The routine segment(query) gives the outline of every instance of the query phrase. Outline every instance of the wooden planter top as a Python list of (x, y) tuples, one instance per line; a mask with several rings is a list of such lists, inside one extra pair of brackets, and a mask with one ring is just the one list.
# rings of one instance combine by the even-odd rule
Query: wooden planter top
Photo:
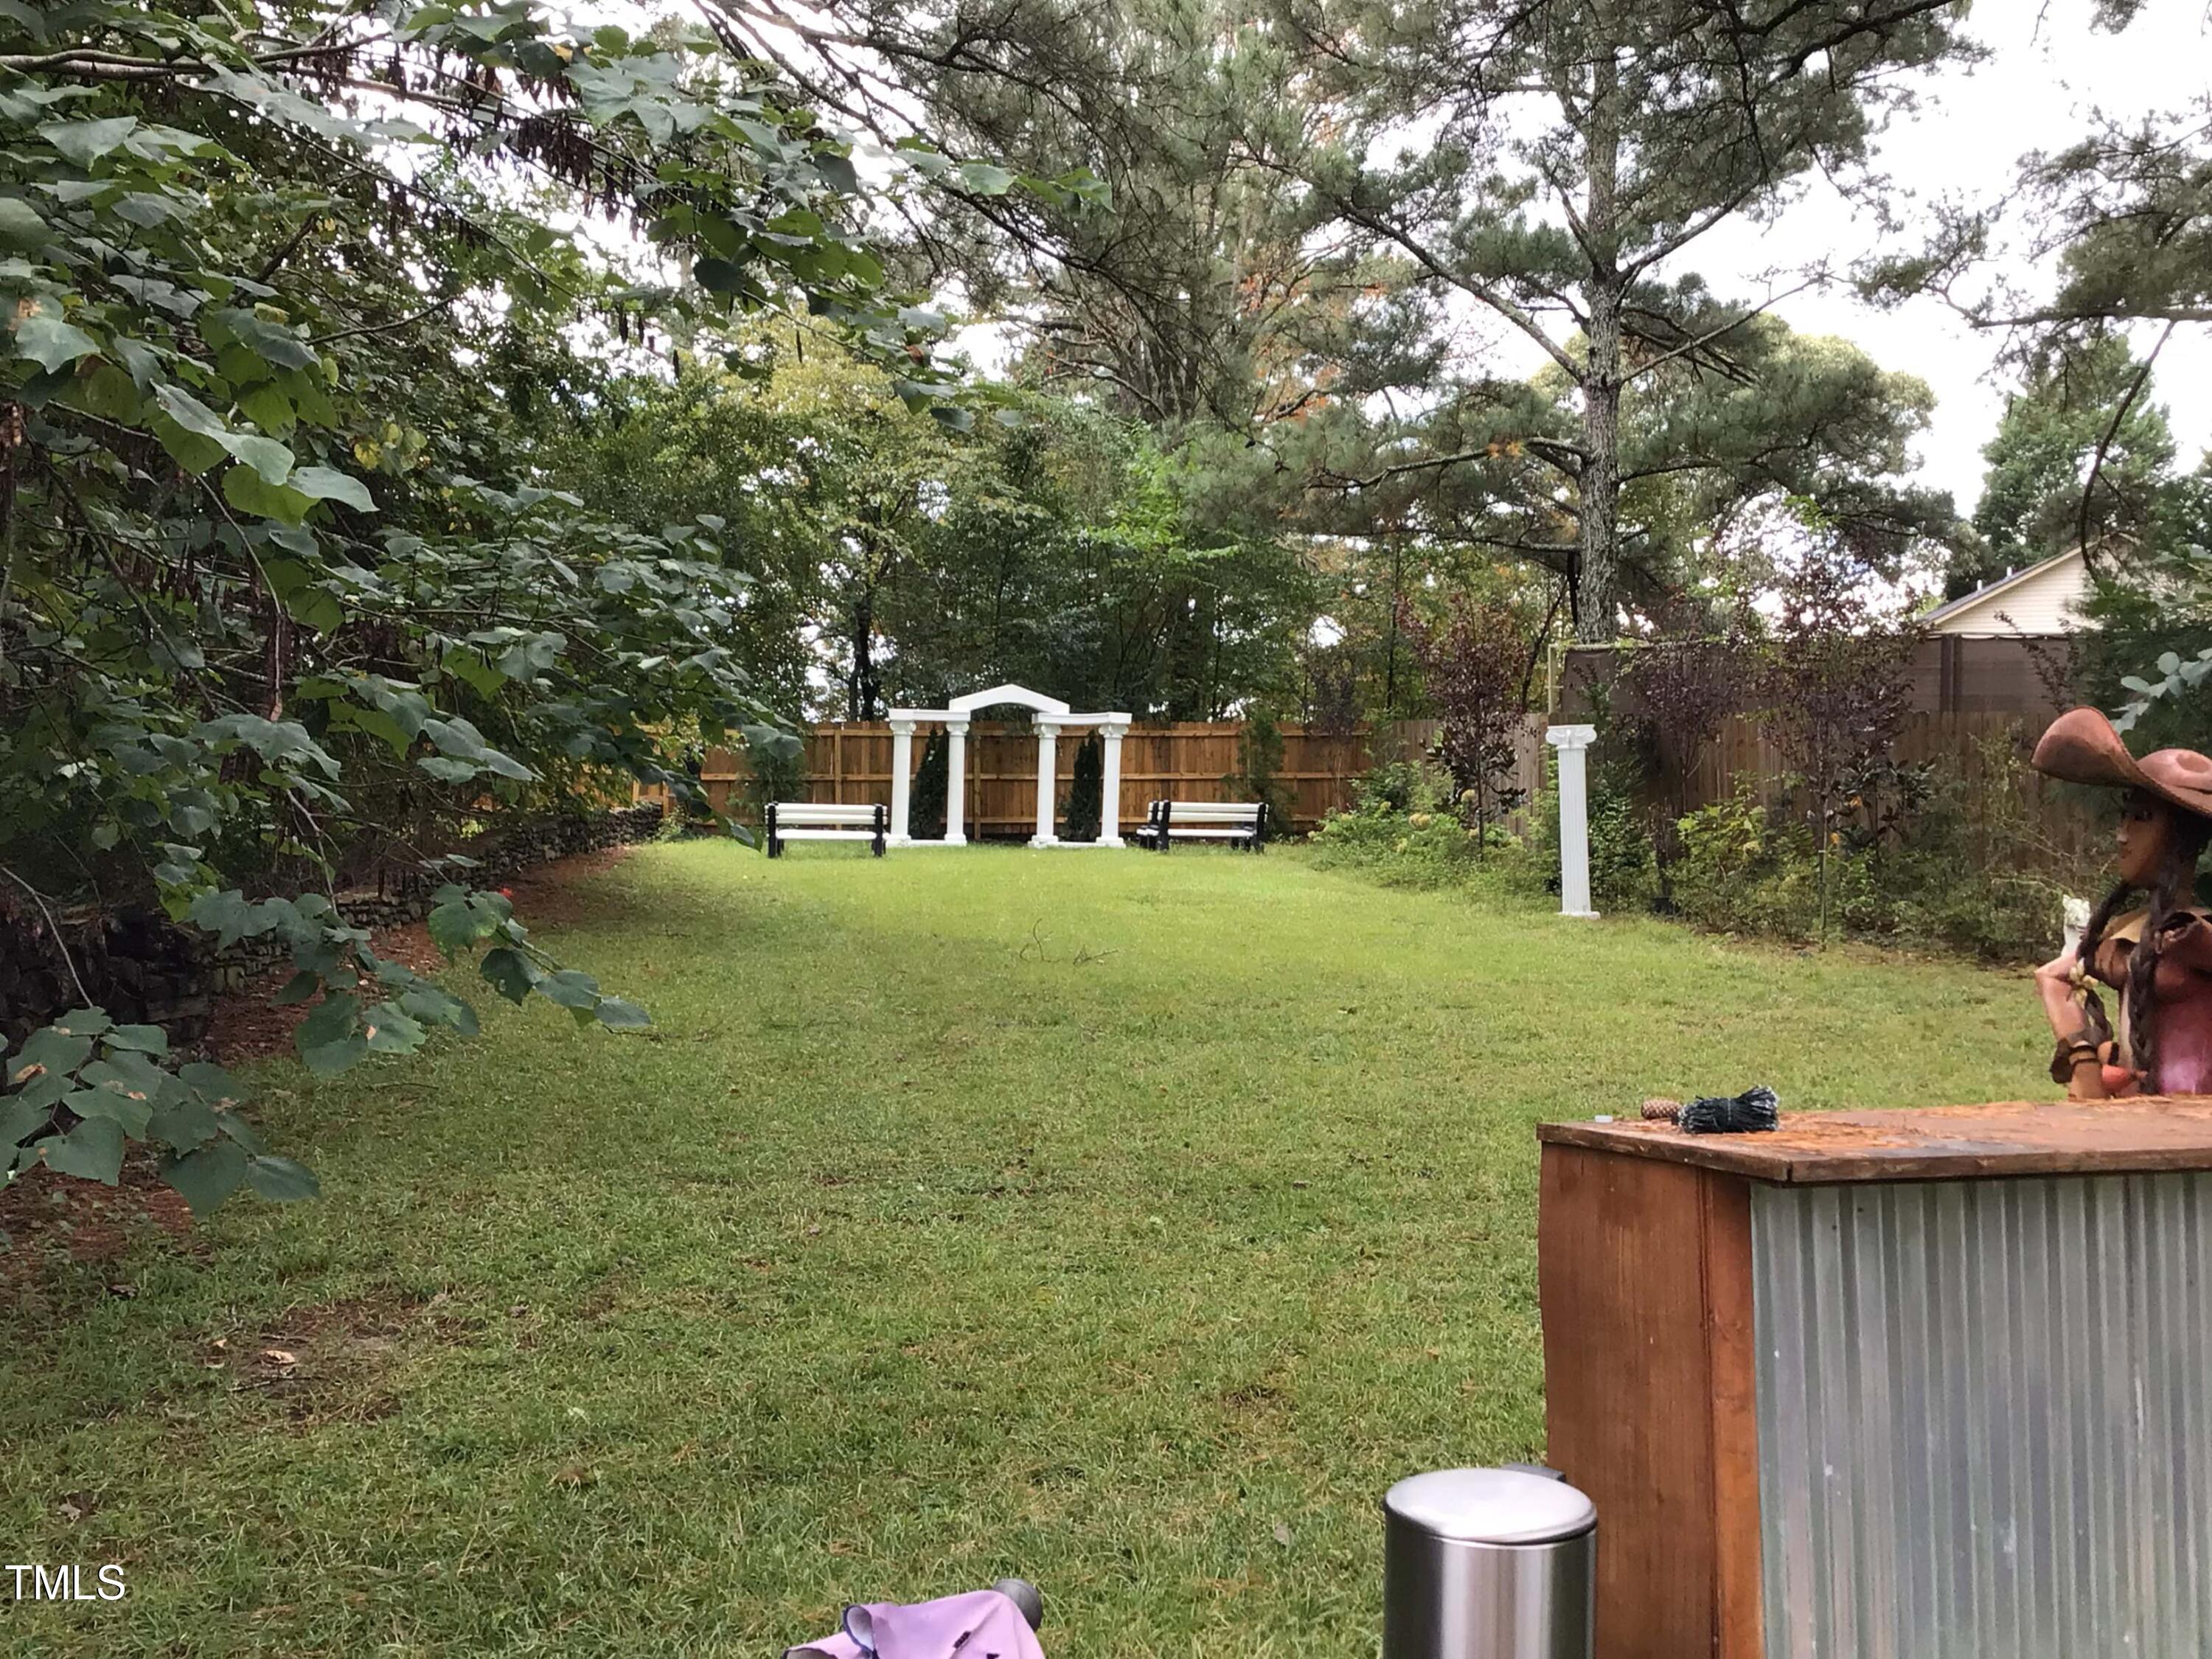
[(2212, 1170), (2212, 1095), (2088, 1103), (2021, 1102), (1895, 1110), (1784, 1113), (1778, 1130), (1761, 1133), (1692, 1135), (1668, 1123), (1570, 1121), (1539, 1125), (1540, 1142), (1699, 1167), (1782, 1184), (1869, 1182), (2011, 1176)]

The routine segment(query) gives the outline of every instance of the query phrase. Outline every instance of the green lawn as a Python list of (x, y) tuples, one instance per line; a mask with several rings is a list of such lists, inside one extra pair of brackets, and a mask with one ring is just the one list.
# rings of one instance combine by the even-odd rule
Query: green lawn
[(1534, 1246), (1535, 1121), (1770, 1080), (1790, 1107), (1888, 1104), (2041, 1093), (2039, 1023), (2025, 982), (1966, 967), (1736, 948), (1651, 921), (1565, 922), (1542, 911), (1380, 890), (1286, 856), (916, 850), (878, 862), (811, 846), (774, 865), (726, 842), (646, 848), (592, 887), (550, 944), (654, 1012), (651, 1034), (579, 1030), (556, 1008), (488, 1010), (483, 1039), (318, 1085), (285, 1061), (261, 1071), (274, 1134), (318, 1167), (327, 1196), (283, 1210), (242, 1202), (216, 1218), (204, 1262), (157, 1251), (52, 1286), (52, 1318), (17, 1316), (0, 1373), (0, 1538), (10, 1561), (125, 1564), (125, 1603), (0, 1607), (0, 1650), (22, 1654), (773, 1654), (826, 1626), (842, 1601), (946, 1594), (1018, 1570), (1045, 1587), (1054, 1656), (1371, 1654), (1377, 1623), (1380, 1491), (1417, 1468), (1539, 1455), (1542, 1425)]

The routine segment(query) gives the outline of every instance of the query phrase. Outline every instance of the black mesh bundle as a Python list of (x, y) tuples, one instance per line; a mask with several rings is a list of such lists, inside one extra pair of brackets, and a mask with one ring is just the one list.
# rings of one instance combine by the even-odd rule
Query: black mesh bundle
[(1737, 1096), (1700, 1097), (1681, 1107), (1677, 1120), (1680, 1128), (1692, 1133), (1733, 1133), (1772, 1131), (1778, 1127), (1778, 1097), (1771, 1087), (1759, 1084)]

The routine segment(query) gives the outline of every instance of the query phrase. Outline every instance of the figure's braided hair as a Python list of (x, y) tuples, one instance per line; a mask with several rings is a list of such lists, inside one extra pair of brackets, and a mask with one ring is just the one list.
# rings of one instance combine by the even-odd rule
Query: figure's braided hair
[[(2156, 1042), (2154, 981), (2164, 932), (2176, 913), (2190, 907), (2194, 900), (2197, 865), (2212, 833), (2212, 820), (2162, 802), (2173, 818), (2173, 831), (2167, 854), (2149, 890), (2150, 904), (2139, 939), (2130, 954), (2125, 981), (2121, 988), (2132, 1066), (2143, 1076), (2145, 1087), (2155, 1089)], [(2092, 967), (2104, 933), (2136, 890), (2124, 880), (2101, 902), (2085, 925), (2075, 960), (2086, 970)], [(2093, 1007), (2092, 1024), (2100, 1017)]]

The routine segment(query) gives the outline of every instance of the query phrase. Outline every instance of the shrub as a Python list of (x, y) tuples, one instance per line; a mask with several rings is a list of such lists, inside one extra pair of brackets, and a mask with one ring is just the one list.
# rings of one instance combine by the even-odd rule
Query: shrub
[(1287, 783), (1279, 776), (1285, 760), (1285, 744), (1274, 714), (1263, 708), (1248, 711), (1239, 738), (1239, 770), (1224, 781), (1247, 798), (1265, 803), (1267, 809), (1266, 838), (1284, 839), (1291, 834), (1293, 805)]
[(1097, 841), (1103, 812), (1103, 738), (1094, 732), (1078, 744), (1074, 752), (1069, 792), (1058, 804), (1066, 837), (1070, 842), (1086, 842)]
[[(1378, 796), (1366, 799), (1354, 810), (1326, 817), (1310, 839), (1316, 864), (1322, 867), (1358, 867), (1388, 885), (1434, 890), (1460, 884), (1471, 874), (1480, 850), (1476, 832), (1465, 826), (1453, 811), (1438, 806), (1401, 811)], [(1490, 826), (1489, 850), (1512, 852), (1520, 843), (1497, 826)]]

